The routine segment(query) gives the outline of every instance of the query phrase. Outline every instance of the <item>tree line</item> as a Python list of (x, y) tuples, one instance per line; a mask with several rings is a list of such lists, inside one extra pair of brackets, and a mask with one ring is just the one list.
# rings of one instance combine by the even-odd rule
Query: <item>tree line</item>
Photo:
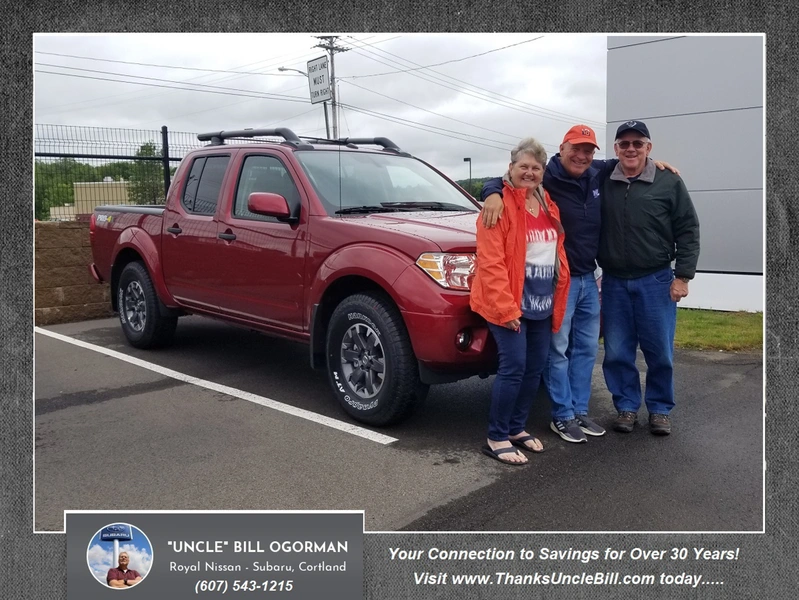
[[(50, 208), (74, 204), (74, 183), (93, 182), (101, 182), (106, 178), (110, 178), (114, 181), (127, 181), (128, 200), (135, 204), (162, 204), (164, 200), (164, 170), (161, 162), (154, 160), (139, 160), (117, 161), (94, 165), (71, 158), (61, 158), (54, 160), (36, 160), (34, 173), (35, 187), (34, 191), (35, 219), (44, 220), (49, 218)], [(161, 151), (152, 141), (139, 147), (134, 157), (161, 157)], [(170, 168), (170, 174), (174, 174), (175, 168)]]
[(480, 201), (480, 196), (484, 183), (492, 177), (486, 177), (482, 178), (474, 178), (470, 180), (468, 179), (458, 180), (455, 182), (459, 185), (476, 199)]

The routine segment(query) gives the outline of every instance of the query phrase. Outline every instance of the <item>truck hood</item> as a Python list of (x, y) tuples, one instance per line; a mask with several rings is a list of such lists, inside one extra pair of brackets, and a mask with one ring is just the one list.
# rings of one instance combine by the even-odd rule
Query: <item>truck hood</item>
[(479, 213), (475, 212), (465, 212), (425, 211), (419, 212), (372, 214), (359, 218), (359, 225), (377, 229), (387, 230), (424, 239), (438, 246), (445, 252), (476, 252), (476, 223)]

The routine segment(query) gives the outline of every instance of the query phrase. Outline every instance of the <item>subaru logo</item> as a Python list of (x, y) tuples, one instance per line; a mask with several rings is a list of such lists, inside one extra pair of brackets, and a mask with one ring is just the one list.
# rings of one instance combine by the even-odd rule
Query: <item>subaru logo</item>
[(129, 525), (121, 523), (117, 523), (106, 526), (100, 531), (100, 539), (104, 541), (118, 540), (123, 541), (127, 541), (133, 539), (132, 529)]

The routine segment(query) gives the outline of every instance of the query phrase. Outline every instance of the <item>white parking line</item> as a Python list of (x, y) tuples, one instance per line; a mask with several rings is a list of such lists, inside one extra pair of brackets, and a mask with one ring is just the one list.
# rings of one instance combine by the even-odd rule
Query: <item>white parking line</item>
[(103, 354), (174, 379), (244, 400), (307, 420), (385, 445), (398, 441), (398, 439), (368, 430), (360, 427), (285, 404), (271, 399), (223, 385), (191, 376), (112, 350), (60, 334), (38, 327), (34, 327), (34, 332), (80, 347)]

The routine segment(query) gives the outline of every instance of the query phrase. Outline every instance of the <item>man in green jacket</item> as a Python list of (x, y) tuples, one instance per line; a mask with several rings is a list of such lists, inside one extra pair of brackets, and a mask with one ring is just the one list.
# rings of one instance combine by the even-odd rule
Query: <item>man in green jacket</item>
[(605, 355), (602, 368), (618, 415), (612, 427), (617, 431), (630, 433), (637, 422), (637, 413), (641, 403), (641, 385), (636, 360), (637, 346), (641, 348), (647, 365), (645, 401), (649, 414), (650, 431), (657, 435), (668, 435), (671, 431), (670, 413), (674, 405), (673, 372), (673, 344), (676, 325), (676, 305), (688, 292), (688, 282), (694, 277), (699, 253), (699, 222), (691, 199), (681, 178), (670, 171), (659, 171), (649, 157), (652, 144), (647, 126), (641, 121), (629, 121), (618, 127), (614, 147), (619, 163), (604, 183), (598, 261), (603, 270), (602, 307)]

